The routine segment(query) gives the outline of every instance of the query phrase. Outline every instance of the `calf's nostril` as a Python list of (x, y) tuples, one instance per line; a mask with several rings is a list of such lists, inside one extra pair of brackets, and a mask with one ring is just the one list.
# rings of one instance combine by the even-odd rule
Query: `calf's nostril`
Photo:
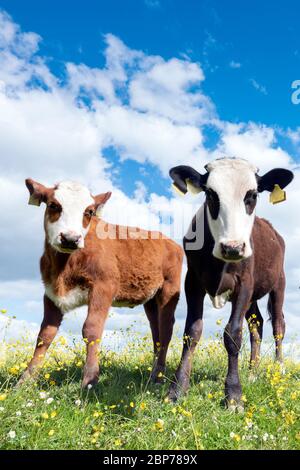
[(77, 245), (79, 242), (81, 238), (81, 235), (79, 235), (71, 233), (60, 233), (60, 237), (61, 241), (62, 244), (75, 245)]
[(240, 243), (242, 244), (232, 242), (232, 243), (220, 243), (222, 256), (226, 258), (233, 258), (231, 259), (237, 258), (243, 256), (245, 249), (245, 243)]

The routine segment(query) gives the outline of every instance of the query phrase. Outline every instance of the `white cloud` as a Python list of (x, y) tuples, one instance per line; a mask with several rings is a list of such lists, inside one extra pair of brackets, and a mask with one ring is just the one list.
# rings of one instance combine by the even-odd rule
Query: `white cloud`
[(294, 129), (289, 129), (286, 131), (286, 135), (296, 147), (297, 146), (300, 144), (300, 127), (297, 127), (297, 128), (293, 130)]
[(100, 106), (96, 116), (98, 127), (107, 138), (107, 143), (115, 146), (122, 158), (131, 158), (141, 163), (147, 161), (153, 163), (159, 167), (166, 176), (171, 165), (177, 162), (191, 160), (195, 155), (196, 151), (200, 149), (202, 145), (202, 133), (197, 127), (184, 125), (174, 125), (169, 119), (150, 113), (144, 114), (125, 106), (112, 106), (107, 108)]
[(274, 166), (281, 166), (286, 167), (292, 164), (292, 159), (277, 143), (274, 129), (266, 126), (253, 123), (234, 125), (224, 123), (223, 130), (215, 155), (220, 154), (244, 158), (250, 161), (263, 171), (271, 168)]
[(229, 64), (229, 67), (234, 69), (238, 69), (241, 68), (241, 63), (239, 62), (237, 62), (233, 60), (231, 60)]
[(149, 70), (136, 73), (130, 84), (130, 103), (132, 107), (141, 111), (149, 112), (160, 115), (180, 124), (203, 124), (208, 121), (214, 113), (214, 108), (210, 100), (199, 90), (189, 93), (191, 87), (198, 86), (204, 79), (203, 71), (199, 65), (185, 60), (171, 59), (168, 61), (163, 61), (160, 57)]

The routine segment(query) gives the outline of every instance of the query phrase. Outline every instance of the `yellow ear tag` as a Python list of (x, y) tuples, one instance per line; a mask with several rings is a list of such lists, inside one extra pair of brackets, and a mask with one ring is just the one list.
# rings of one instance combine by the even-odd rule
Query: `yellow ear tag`
[(186, 194), (180, 190), (177, 186), (176, 184), (172, 183), (172, 187), (175, 192), (181, 196), (183, 196)]
[(269, 199), (270, 203), (275, 204), (282, 202), (286, 200), (286, 192), (280, 188), (281, 187), (277, 184), (275, 184), (272, 192), (270, 195)]
[(189, 179), (186, 179), (186, 183), (188, 191), (193, 194), (197, 194), (201, 192), (203, 190), (200, 188), (195, 187), (193, 184), (191, 184)]
[(39, 198), (35, 197), (32, 195), (30, 195), (28, 203), (30, 205), (40, 206), (41, 204), (41, 202)]

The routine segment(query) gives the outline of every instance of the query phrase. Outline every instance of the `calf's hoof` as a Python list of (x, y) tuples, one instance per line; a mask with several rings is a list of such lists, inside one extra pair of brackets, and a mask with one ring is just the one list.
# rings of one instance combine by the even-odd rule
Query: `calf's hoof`
[(167, 396), (168, 400), (174, 403), (178, 401), (185, 393), (180, 385), (176, 383), (172, 383), (170, 387)]
[(280, 363), (280, 373), (283, 375), (287, 374), (286, 373), (286, 369), (283, 363), (281, 361)]
[(15, 386), (17, 388), (21, 387), (21, 386), (30, 381), (32, 381), (33, 383), (34, 379), (33, 374), (27, 370), (25, 370), (19, 379)]
[(249, 374), (248, 379), (250, 383), (252, 383), (256, 382), (256, 381), (258, 377), (257, 373), (256, 373), (253, 371), (252, 370)]
[(226, 403), (228, 411), (232, 413), (243, 413), (244, 411), (244, 406), (242, 401), (240, 400), (236, 400), (232, 399), (230, 400), (226, 400)]
[(99, 375), (99, 369), (97, 368), (85, 368), (84, 370), (84, 374), (81, 386), (82, 389), (90, 388), (90, 387), (95, 385), (98, 383)]
[(164, 383), (165, 379), (164, 375), (165, 373), (165, 367), (161, 366), (155, 366), (152, 371), (151, 374), (150, 378), (151, 382), (155, 383), (156, 384), (160, 384)]

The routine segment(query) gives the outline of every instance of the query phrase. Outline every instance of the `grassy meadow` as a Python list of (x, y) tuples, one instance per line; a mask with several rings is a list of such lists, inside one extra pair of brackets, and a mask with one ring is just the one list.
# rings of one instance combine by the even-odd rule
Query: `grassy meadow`
[(249, 374), (247, 347), (243, 347), (240, 364), (245, 413), (230, 413), (223, 405), (223, 387), (227, 366), (227, 359), (220, 334), (210, 341), (203, 341), (195, 356), (191, 387), (188, 396), (176, 404), (170, 403), (165, 398), (167, 389), (179, 359), (182, 343), (174, 336), (168, 357), (168, 365), (164, 385), (153, 385), (149, 380), (152, 361), (152, 348), (150, 336), (143, 337), (127, 330), (122, 333), (131, 338), (126, 347), (119, 353), (103, 349), (101, 354), (102, 372), (98, 386), (82, 392), (80, 386), (84, 357), (85, 344), (71, 343), (64, 336), (59, 336), (49, 351), (37, 382), (24, 385), (20, 388), (13, 388), (33, 352), (33, 343), (28, 341), (2, 342), (0, 361), (0, 449), (7, 449), (257, 449), (300, 449), (300, 364), (285, 360), (285, 374), (273, 360), (273, 345), (270, 341), (270, 351), (263, 356), (253, 383)]

